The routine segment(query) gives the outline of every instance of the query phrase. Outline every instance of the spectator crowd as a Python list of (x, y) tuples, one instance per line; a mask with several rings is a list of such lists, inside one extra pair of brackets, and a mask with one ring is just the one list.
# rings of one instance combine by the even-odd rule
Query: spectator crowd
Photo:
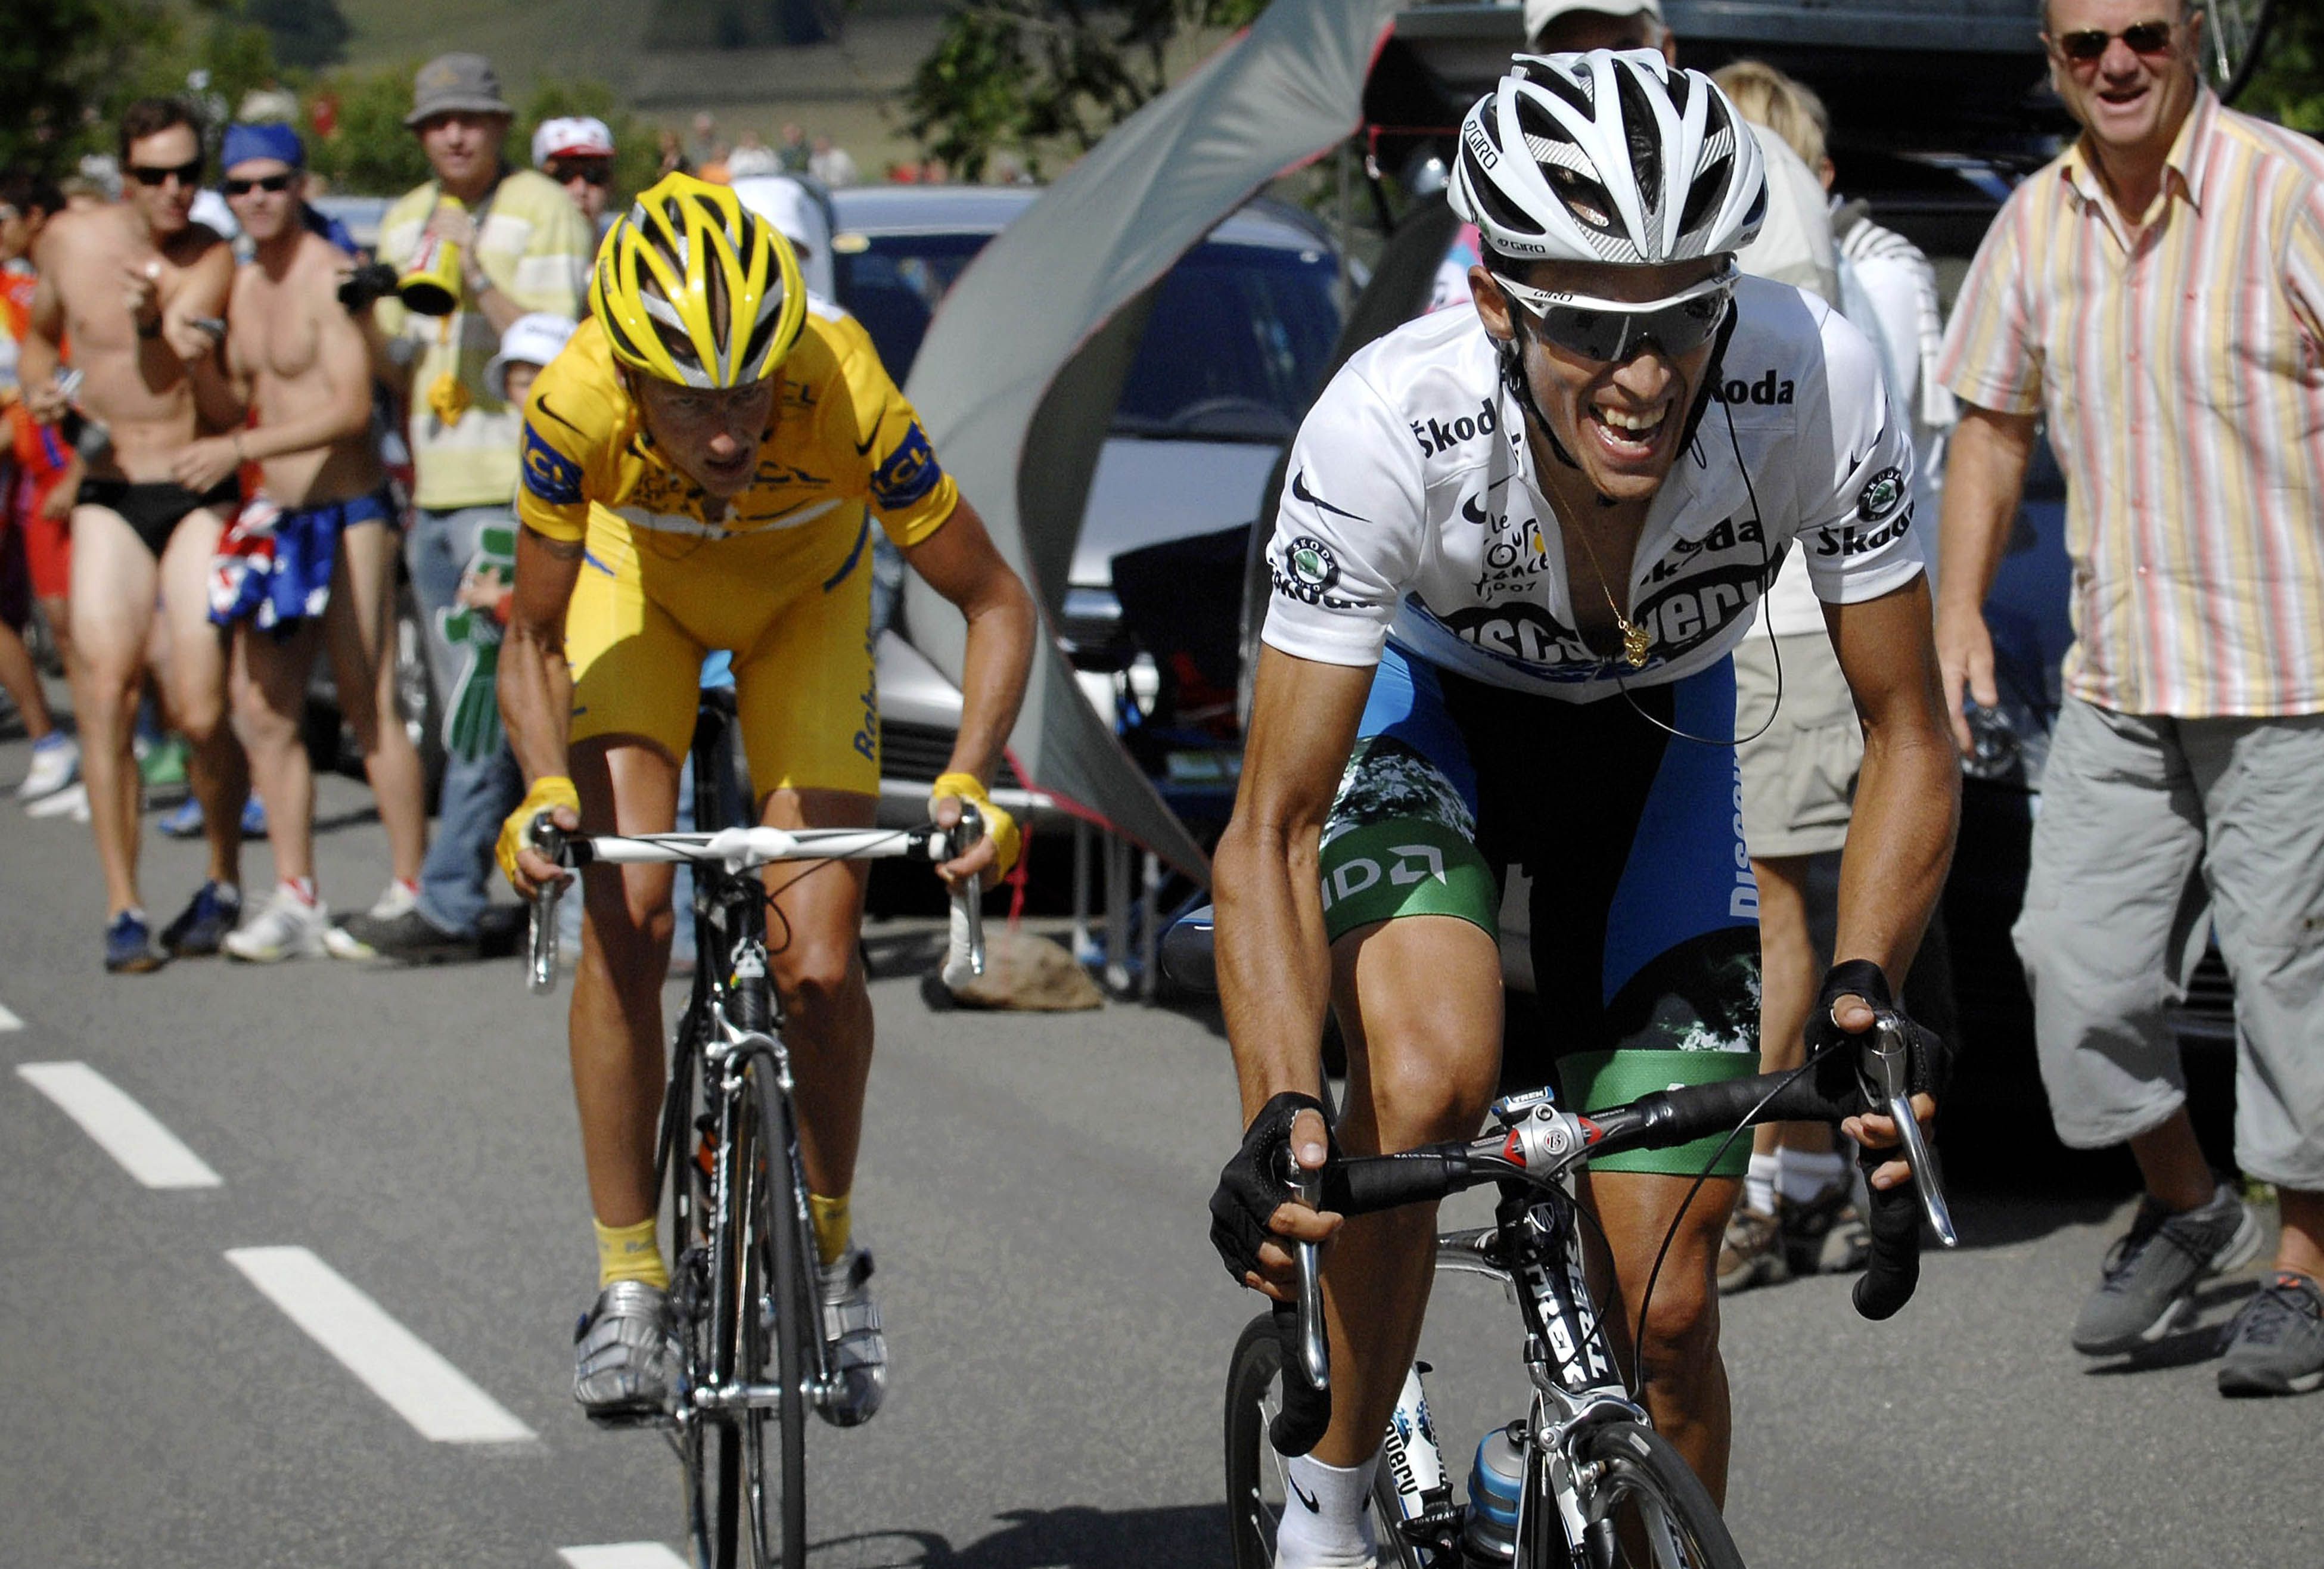
[[(508, 161), (513, 112), (482, 56), (448, 53), (420, 69), (407, 121), (433, 172), (385, 215), (373, 261), (307, 204), (301, 138), (279, 120), (240, 119), (215, 135), (189, 103), (141, 100), (118, 125), (118, 198), (15, 172), (0, 180), (0, 681), (32, 743), (19, 797), (32, 812), (88, 820), (106, 889), (105, 967), (143, 972), (177, 956), (413, 962), (475, 955), (489, 937), (492, 841), (522, 791), (492, 701), (492, 669), (511, 580), (524, 392), (575, 328), (613, 187), (613, 135), (586, 115), (540, 125), (523, 168)], [(2003, 206), (1945, 319), (1930, 260), (1838, 189), (1824, 105), (1782, 72), (1746, 60), (1718, 73), (1763, 145), (1769, 214), (1742, 267), (1799, 287), (1862, 330), (1913, 439), (1912, 500), (1937, 586), (1936, 637), (1950, 713), (1998, 703), (1984, 608), (2043, 432), (2066, 477), (2075, 629), (2016, 942), (2034, 997), (2042, 1070), (2065, 1143), (2131, 1148), (2146, 1195), (2070, 1335), (2087, 1355), (2135, 1350), (2177, 1321), (2198, 1279), (2248, 1260), (2260, 1235), (2250, 1206), (2195, 1139), (2167, 1006), (2197, 955), (2205, 904), (2237, 992), (2237, 1165), (2277, 1187), (2283, 1223), (2274, 1273), (2240, 1318), (2220, 1386), (2232, 1394), (2318, 1387), (2324, 1373), (2273, 1353), (2324, 1321), (2324, 162), (2318, 143), (2222, 106), (2194, 68), (2198, 10), (2052, 0), (2045, 35), (2052, 82), (2082, 133)], [(1864, 743), (1816, 602), (1796, 561), (1772, 584), (1762, 630), (1738, 657), (1738, 732), (1775, 717), (1742, 751), (1741, 808), (1759, 892), (1766, 1066), (1797, 1063), (1816, 978), (1831, 961), (1829, 863), (1844, 842)], [(1718, 1273), (1729, 1291), (1847, 1264), (1861, 1234), (1847, 1163), (1826, 1128), (1761, 1129)], [(335, 919), (314, 873), (312, 780), (300, 725), (310, 670), (327, 658), (387, 830), (382, 891)], [(660, 166), (727, 182), (788, 174), (837, 189), (860, 179), (848, 152), (795, 124), (727, 138), (706, 113), (659, 138)], [(178, 774), (208, 850), (205, 879), (165, 923), (150, 916), (138, 871), (143, 794)], [(429, 835), (422, 764), (398, 706), (392, 644), (399, 561), (423, 613), (428, 665), (446, 711), (440, 806)], [(1678, 49), (1655, 0), (1527, 1), (1533, 47)], [(37, 624), (69, 676), (73, 733), (48, 706), (25, 632)], [(1474, 233), (1455, 243), (1436, 304), (1462, 309)], [(242, 842), (265, 834), (274, 887), (245, 898)], [(889, 177), (941, 181), (934, 161)]]

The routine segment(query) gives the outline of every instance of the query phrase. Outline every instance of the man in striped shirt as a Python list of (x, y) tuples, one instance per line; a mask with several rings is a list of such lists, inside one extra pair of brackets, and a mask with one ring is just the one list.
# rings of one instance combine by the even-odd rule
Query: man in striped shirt
[(2041, 1064), (2061, 1138), (2077, 1148), (2130, 1143), (2147, 1190), (2071, 1337), (2089, 1355), (2135, 1351), (2182, 1322), (2200, 1277), (2236, 1266), (2256, 1251), (2260, 1229), (2232, 1186), (2215, 1177), (2191, 1129), (2167, 1004), (2199, 946), (2206, 896), (2236, 991), (2239, 1038), (2236, 1156), (2246, 1173), (2277, 1185), (2283, 1223), (2274, 1276), (2237, 1319), (2218, 1381), (2226, 1394), (2298, 1393), (2324, 1385), (2324, 147), (2220, 106), (2196, 72), (2203, 17), (2179, 0), (2049, 0), (2045, 34), (2054, 85), (2084, 130), (2071, 149), (2015, 191), (1988, 235), (1962, 291), (1940, 369), (1966, 406), (1952, 444), (1944, 492), (1938, 641), (1949, 699), (1995, 703), (1992, 647), (1979, 610), (2006, 540), (2040, 416), (2068, 477), (2074, 629), (2016, 944), (2034, 994)]

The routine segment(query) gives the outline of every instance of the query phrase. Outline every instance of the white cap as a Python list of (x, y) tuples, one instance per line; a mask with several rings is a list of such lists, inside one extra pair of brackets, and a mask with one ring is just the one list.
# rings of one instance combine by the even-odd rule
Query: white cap
[(615, 150), (611, 132), (603, 121), (590, 116), (567, 116), (544, 121), (535, 132), (530, 147), (534, 168), (544, 167), (552, 157), (613, 157)]
[(1528, 47), (1548, 23), (1572, 12), (1592, 12), (1620, 18), (1644, 14), (1659, 23), (1663, 19), (1659, 0), (1524, 0), (1523, 23), (1525, 39)]
[(742, 177), (733, 181), (733, 192), (743, 206), (772, 224), (793, 245), (811, 292), (828, 300), (834, 297), (834, 272), (831, 261), (830, 228), (825, 207), (801, 181), (788, 175)]
[(574, 318), (551, 313), (530, 313), (518, 318), (503, 335), (499, 353), (488, 362), (484, 373), (484, 384), (494, 398), (506, 401), (506, 371), (512, 363), (527, 363), (544, 367), (558, 355), (578, 328)]

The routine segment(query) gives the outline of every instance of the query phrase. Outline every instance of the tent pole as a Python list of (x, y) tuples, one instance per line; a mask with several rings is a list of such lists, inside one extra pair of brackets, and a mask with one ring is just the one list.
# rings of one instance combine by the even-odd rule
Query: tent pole
[(1139, 900), (1139, 992), (1142, 998), (1150, 1001), (1157, 991), (1157, 947), (1158, 895), (1162, 879), (1159, 857), (1149, 851), (1143, 855), (1143, 872)]
[(1090, 948), (1090, 919), (1091, 903), (1090, 826), (1085, 820), (1076, 816), (1073, 824), (1073, 906), (1072, 952), (1077, 964), (1084, 962)]

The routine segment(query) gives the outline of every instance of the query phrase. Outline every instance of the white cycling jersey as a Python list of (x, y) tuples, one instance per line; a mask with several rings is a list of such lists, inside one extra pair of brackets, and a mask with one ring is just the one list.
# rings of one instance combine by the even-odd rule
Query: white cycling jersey
[(1263, 641), (1289, 654), (1342, 665), (1374, 665), (1388, 637), (1423, 660), (1491, 684), (1586, 702), (1615, 694), (1618, 683), (1671, 683), (1718, 661), (1749, 631), (1757, 602), (1796, 538), (1817, 595), (1827, 603), (1860, 603), (1904, 586), (1924, 568), (1912, 500), (1913, 448), (1889, 417), (1877, 354), (1843, 318), (1797, 289), (1746, 275), (1738, 285), (1738, 320), (1720, 363), (1719, 390), (1651, 505), (1632, 566), (1626, 614), (1650, 634), (1649, 660), (1640, 670), (1592, 651), (1578, 636), (1557, 516), (1539, 488), (1517, 399), (1502, 382), (1493, 343), (1472, 309), (1449, 309), (1416, 319), (1363, 348), (1338, 373), (1307, 416), (1293, 446), (1269, 558), (1274, 590)]

